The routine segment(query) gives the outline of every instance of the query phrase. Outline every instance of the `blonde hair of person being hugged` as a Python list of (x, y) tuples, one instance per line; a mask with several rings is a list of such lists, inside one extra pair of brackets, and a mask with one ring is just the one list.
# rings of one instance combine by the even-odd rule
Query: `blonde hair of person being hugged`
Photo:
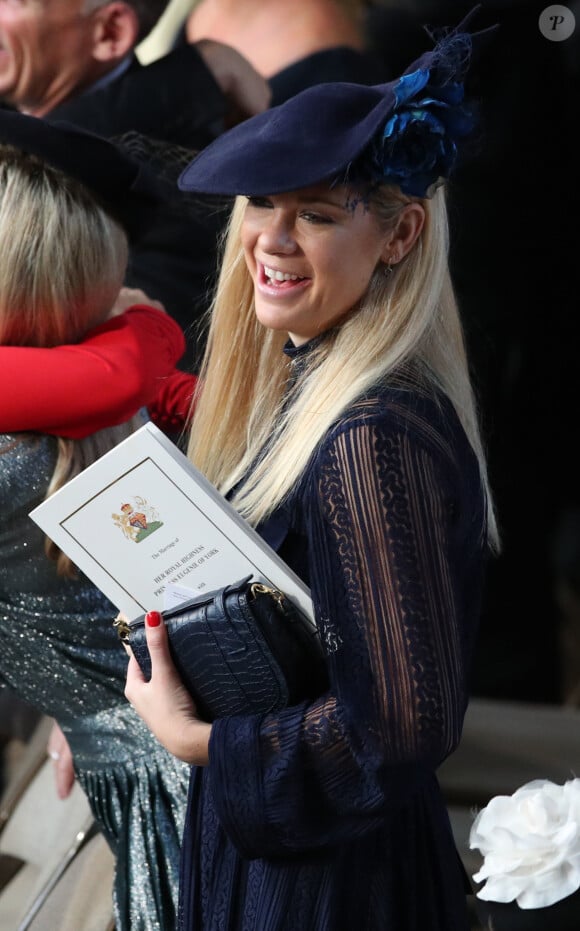
[[(124, 231), (96, 202), (80, 184), (34, 156), (9, 146), (0, 146), (0, 248), (3, 258), (0, 274), (0, 344), (46, 348), (80, 341), (88, 331), (108, 318), (122, 285), (128, 258), (127, 240)], [(142, 419), (136, 419), (81, 440), (58, 438), (58, 454), (47, 496), (120, 441), (142, 423)], [(59, 572), (76, 575), (70, 559), (47, 540), (47, 552), (56, 558)]]

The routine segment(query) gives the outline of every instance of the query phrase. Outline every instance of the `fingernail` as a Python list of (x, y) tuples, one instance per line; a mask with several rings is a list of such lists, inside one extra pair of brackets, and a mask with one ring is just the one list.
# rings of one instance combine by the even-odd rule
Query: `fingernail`
[(151, 611), (146, 614), (146, 622), (149, 627), (156, 627), (160, 625), (162, 620), (161, 615), (158, 611)]

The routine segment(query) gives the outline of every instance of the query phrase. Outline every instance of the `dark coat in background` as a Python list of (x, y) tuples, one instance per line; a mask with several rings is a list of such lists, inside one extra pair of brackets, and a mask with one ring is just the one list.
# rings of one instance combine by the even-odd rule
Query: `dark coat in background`
[[(562, 42), (548, 39), (538, 25), (547, 4), (542, 0), (483, 0), (473, 28), (499, 27), (466, 83), (470, 94), (480, 102), (480, 133), (448, 185), (451, 232), (451, 267), (464, 321), (476, 387), (482, 411), (492, 485), (496, 498), (504, 551), (489, 566), (479, 647), (475, 655), (474, 693), (492, 698), (548, 702), (561, 700), (561, 620), (555, 591), (559, 567), (553, 568), (551, 552), (569, 515), (580, 508), (577, 456), (573, 442), (580, 385), (576, 357), (578, 214), (580, 206), (576, 147), (571, 140), (580, 98), (580, 35), (576, 3), (576, 30)], [(376, 5), (369, 14), (367, 41), (389, 71), (397, 71), (432, 44), (423, 25), (438, 30), (457, 22), (474, 6), (472, 0), (415, 0), (412, 12), (403, 1), (393, 6)], [(566, 559), (580, 552), (580, 529), (565, 545)]]

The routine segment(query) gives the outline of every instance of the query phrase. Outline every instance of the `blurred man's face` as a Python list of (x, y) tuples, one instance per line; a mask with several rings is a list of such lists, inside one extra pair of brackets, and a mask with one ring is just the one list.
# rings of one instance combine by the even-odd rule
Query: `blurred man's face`
[(67, 98), (81, 91), (95, 79), (93, 72), (95, 64), (91, 54), (95, 38), (96, 6), (94, 0), (37, 0), (0, 0), (0, 97), (23, 112), (42, 115)]

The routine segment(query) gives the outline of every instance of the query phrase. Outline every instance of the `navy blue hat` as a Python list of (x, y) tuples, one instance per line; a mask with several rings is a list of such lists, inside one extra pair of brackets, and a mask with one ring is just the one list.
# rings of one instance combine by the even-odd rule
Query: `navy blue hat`
[(14, 111), (0, 109), (0, 142), (36, 156), (83, 184), (106, 210), (125, 228), (130, 238), (138, 233), (143, 217), (168, 194), (162, 183), (146, 164), (137, 160), (115, 143), (67, 122), (34, 117)]
[(492, 30), (469, 34), (464, 29), (477, 7), (459, 25), (409, 67), (400, 78), (389, 83), (371, 86), (340, 82), (320, 84), (307, 89), (284, 102), (237, 125), (206, 147), (181, 174), (178, 184), (182, 190), (221, 195), (272, 195), (328, 181), (371, 184), (394, 183), (410, 196), (428, 196), (439, 179), (448, 177), (456, 161), (458, 140), (472, 131), (475, 116), (464, 100), (463, 78), (469, 65), (474, 43)]

